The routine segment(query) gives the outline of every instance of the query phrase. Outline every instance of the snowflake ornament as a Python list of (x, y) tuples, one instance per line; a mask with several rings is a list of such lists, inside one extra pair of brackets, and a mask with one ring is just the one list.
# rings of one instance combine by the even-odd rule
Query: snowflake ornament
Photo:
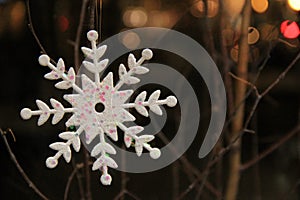
[(67, 127), (74, 126), (78, 127), (76, 131), (68, 131), (60, 133), (59, 137), (67, 142), (58, 142), (52, 143), (49, 147), (57, 152), (54, 156), (50, 157), (46, 160), (46, 167), (51, 168), (57, 167), (58, 160), (62, 155), (67, 163), (71, 161), (71, 145), (77, 153), (81, 146), (80, 135), (84, 133), (83, 141), (89, 144), (98, 136), (101, 141), (93, 147), (91, 151), (91, 156), (96, 158), (92, 166), (92, 170), (102, 170), (102, 175), (100, 179), (103, 185), (111, 185), (112, 178), (108, 173), (108, 168), (117, 168), (118, 166), (114, 159), (109, 156), (109, 154), (116, 154), (115, 148), (105, 140), (105, 135), (116, 141), (118, 140), (117, 126), (124, 132), (124, 143), (128, 149), (132, 144), (135, 149), (137, 156), (141, 156), (143, 149), (149, 150), (151, 158), (156, 159), (160, 157), (161, 153), (159, 149), (151, 147), (148, 143), (154, 139), (154, 135), (138, 135), (145, 129), (141, 126), (135, 126), (127, 127), (124, 123), (135, 121), (135, 117), (129, 112), (128, 108), (134, 108), (137, 112), (146, 117), (149, 115), (147, 107), (153, 112), (158, 115), (162, 115), (162, 111), (159, 105), (165, 105), (172, 107), (177, 104), (177, 100), (174, 96), (170, 96), (163, 100), (159, 100), (160, 90), (153, 92), (146, 101), (147, 91), (141, 92), (136, 98), (134, 102), (127, 102), (129, 98), (133, 94), (133, 90), (119, 90), (125, 84), (130, 85), (138, 83), (140, 79), (134, 76), (144, 74), (150, 70), (141, 65), (143, 62), (152, 58), (153, 54), (149, 48), (142, 51), (142, 57), (137, 61), (133, 54), (128, 55), (128, 71), (122, 63), (119, 67), (119, 80), (114, 86), (113, 79), (113, 73), (110, 71), (106, 77), (100, 80), (100, 73), (107, 68), (109, 59), (101, 59), (107, 48), (106, 44), (97, 48), (98, 33), (94, 30), (87, 32), (87, 37), (90, 42), (92, 48), (82, 47), (82, 51), (89, 60), (82, 63), (85, 68), (94, 74), (94, 81), (84, 74), (81, 75), (81, 84), (76, 84), (76, 75), (72, 66), (66, 73), (64, 61), (60, 58), (56, 65), (52, 64), (48, 55), (41, 55), (39, 58), (40, 65), (49, 67), (52, 71), (44, 76), (47, 79), (54, 80), (63, 79), (54, 86), (59, 89), (67, 89), (72, 88), (75, 93), (64, 95), (64, 99), (73, 106), (67, 109), (58, 101), (52, 98), (50, 100), (52, 109), (42, 101), (36, 100), (38, 110), (31, 111), (28, 107), (21, 110), (21, 118), (28, 119), (35, 115), (39, 115), (38, 126), (44, 124), (49, 118), (51, 114), (53, 115), (52, 122), (53, 125), (59, 122), (63, 117), (65, 113), (72, 113), (72, 115), (65, 124)]

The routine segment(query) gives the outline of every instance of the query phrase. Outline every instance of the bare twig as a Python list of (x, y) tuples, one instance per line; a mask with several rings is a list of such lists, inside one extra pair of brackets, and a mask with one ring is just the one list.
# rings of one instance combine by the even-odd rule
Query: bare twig
[(285, 195), (282, 199), (283, 200), (288, 200), (291, 194), (295, 193), (297, 189), (300, 185), (300, 179), (298, 179), (294, 185), (292, 187)]
[[(226, 153), (232, 149), (234, 143), (242, 137), (246, 130), (249, 130), (247, 128), (254, 114), (256, 109), (262, 98), (270, 92), (285, 76), (299, 60), (300, 58), (300, 51), (297, 55), (284, 71), (279, 75), (277, 79), (272, 82), (267, 89), (266, 89), (261, 93), (259, 93), (259, 95), (254, 103), (250, 112), (246, 120), (244, 127), (244, 129), (240, 131), (236, 138), (232, 140), (232, 142), (225, 147), (221, 149), (214, 159), (209, 163), (209, 167), (211, 167), (215, 165)], [(284, 140), (283, 144), (285, 142)]]
[(86, 183), (86, 192), (85, 190), (86, 194), (85, 195), (87, 200), (91, 200), (92, 199), (91, 186), (90, 169), (90, 165), (89, 167), (90, 158), (89, 153), (85, 148), (84, 151), (84, 167)]
[[(248, 28), (250, 24), (251, 12), (251, 0), (246, 0), (244, 6), (242, 22), (241, 29), (241, 34), (239, 53), (237, 71), (238, 76), (245, 80), (247, 79), (248, 73), (249, 50), (248, 39)], [(234, 151), (231, 151), (229, 157), (229, 173), (225, 195), (225, 200), (235, 200), (237, 197), (239, 186), (240, 172), (239, 170), (241, 162), (241, 139), (237, 139), (231, 146), (234, 147)], [(243, 122), (245, 113), (244, 108), (244, 100), (246, 93), (246, 88), (244, 83), (240, 82), (236, 82), (235, 87), (235, 100), (234, 102), (235, 106), (241, 104), (236, 112), (235, 117), (232, 122), (232, 131), (230, 135), (230, 143), (232, 140), (232, 138), (235, 138), (240, 135), (239, 133), (243, 126), (244, 126)]]
[(173, 163), (172, 168), (172, 177), (173, 181), (172, 188), (172, 198), (174, 199), (178, 196), (179, 196), (180, 181), (179, 172), (179, 164), (180, 163), (177, 162)]
[(257, 87), (252, 83), (237, 76), (230, 72), (228, 74), (231, 76), (235, 79), (245, 84), (250, 86), (255, 92), (256, 95), (259, 96), (259, 93)]
[[(182, 155), (179, 159), (179, 160), (184, 167), (185, 170), (184, 171), (188, 176), (193, 174), (197, 177), (196, 178), (186, 190), (182, 193), (175, 199), (177, 200), (181, 199), (193, 189), (198, 185), (199, 180), (202, 180), (203, 176), (203, 174), (196, 168), (192, 165), (186, 157), (187, 156)], [(219, 191), (218, 190), (214, 188), (214, 186), (207, 181), (205, 181), (205, 187), (213, 194), (217, 197), (218, 197), (221, 195)], [(161, 132), (158, 136), (165, 144), (169, 144), (170, 140), (169, 142), (168, 138)], [(170, 149), (175, 155), (178, 154), (177, 151), (174, 146), (170, 145)]]
[(69, 191), (71, 184), (72, 181), (74, 177), (77, 173), (79, 169), (83, 168), (85, 166), (82, 164), (77, 164), (74, 168), (68, 179), (65, 190), (64, 195), (64, 200), (67, 200), (68, 198)]
[(40, 41), (37, 35), (33, 26), (31, 14), (30, 7), (30, 0), (27, 0), (26, 3), (27, 11), (28, 19), (29, 23), (28, 26), (34, 37), (42, 52), (42, 53), (47, 54), (46, 51)]
[[(76, 169), (76, 173), (75, 173), (78, 184), (79, 193), (81, 198), (81, 199), (85, 199), (84, 194), (84, 187), (82, 181), (82, 174), (77, 170)], [(75, 158), (73, 158), (71, 162), (72, 162), (73, 169), (77, 168), (78, 165), (80, 165), (80, 164), (76, 164)], [(70, 177), (72, 175), (71, 173)]]
[[(43, 54), (47, 54), (48, 55), (39, 38), (37, 35), (33, 25), (31, 14), (30, 5), (30, 0), (26, 0), (27, 15), (28, 21), (29, 22), (28, 25), (29, 29), (31, 32), (36, 42), (41, 50), (42, 55)], [(53, 63), (56, 63), (55, 60), (53, 60), (50, 56), (50, 58)]]
[[(11, 159), (14, 163), (21, 175), (26, 182), (33, 191), (41, 198), (45, 200), (49, 200), (48, 199), (37, 187), (30, 179), (26, 173), (25, 173), (23, 169), (20, 165), (9, 144), (6, 137), (6, 131), (3, 131), (0, 127), (0, 132)], [(11, 129), (8, 129), (9, 132), (13, 135), (14, 135)]]
[(139, 197), (132, 193), (127, 190), (124, 190), (120, 192), (114, 199), (114, 200), (118, 200), (122, 197), (126, 195), (124, 194), (126, 194), (136, 200), (141, 200)]
[(270, 147), (257, 156), (251, 160), (246, 162), (246, 163), (241, 166), (240, 170), (243, 171), (251, 167), (261, 160), (262, 159), (271, 153), (275, 150), (277, 149), (286, 142), (292, 137), (296, 134), (299, 133), (300, 129), (300, 124), (297, 126), (292, 130), (280, 139)]

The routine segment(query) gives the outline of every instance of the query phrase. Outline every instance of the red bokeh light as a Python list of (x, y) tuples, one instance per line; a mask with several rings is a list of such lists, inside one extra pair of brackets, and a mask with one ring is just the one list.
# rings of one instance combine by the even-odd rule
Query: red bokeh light
[(294, 22), (287, 20), (283, 22), (282, 23), (280, 28), (281, 32), (285, 38), (292, 39), (294, 39), (298, 37), (300, 33), (299, 27), (297, 23), (293, 21)]
[(59, 16), (58, 18), (58, 22), (59, 30), (62, 32), (66, 32), (68, 30), (69, 26), (69, 21), (67, 17), (62, 15), (63, 16)]

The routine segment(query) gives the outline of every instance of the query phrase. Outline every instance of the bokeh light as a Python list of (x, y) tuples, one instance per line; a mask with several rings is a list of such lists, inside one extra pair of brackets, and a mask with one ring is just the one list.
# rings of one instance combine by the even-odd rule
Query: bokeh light
[(159, 0), (144, 0), (144, 5), (145, 9), (150, 10), (160, 10), (161, 8), (161, 1)]
[[(194, 4), (193, 5), (190, 10), (190, 11), (193, 16), (198, 18), (206, 16), (205, 15), (206, 10), (205, 5), (205, 3), (201, 0)], [(207, 3), (207, 16), (208, 18), (212, 18), (216, 16), (218, 14), (219, 10), (219, 0), (208, 0)]]
[(212, 18), (216, 16), (218, 14), (219, 10), (219, 0), (208, 0), (207, 3), (207, 17)]
[(175, 15), (174, 17), (171, 12), (167, 11), (151, 11), (149, 15), (149, 24), (150, 26), (159, 27), (171, 28), (176, 22), (177, 19)]
[(121, 38), (120, 38), (122, 43), (126, 48), (131, 49), (135, 49), (139, 46), (141, 41), (140, 42), (140, 37), (134, 32), (130, 31), (128, 32)]
[(299, 27), (297, 23), (293, 21), (286, 20), (283, 22), (282, 23), (280, 28), (281, 32), (285, 38), (292, 39), (294, 39), (298, 37), (300, 32)]
[(59, 30), (62, 32), (66, 32), (69, 28), (69, 21), (67, 17), (63, 15), (58, 17), (58, 22)]
[(288, 0), (288, 4), (292, 9), (296, 11), (300, 11), (300, 0)]
[(193, 5), (190, 9), (191, 14), (195, 17), (200, 18), (200, 17), (204, 17), (205, 11), (205, 5), (203, 1), (201, 0), (196, 3), (194, 4)]
[(256, 28), (252, 27), (249, 27), (248, 30), (248, 44), (254, 44), (258, 41), (260, 36), (259, 32)]
[(269, 4), (268, 0), (251, 0), (251, 5), (254, 11), (258, 13), (263, 13), (268, 9), (269, 5)]
[(223, 0), (224, 4), (223, 2), (224, 8), (229, 16), (233, 19), (237, 17), (241, 13), (245, 3), (245, 0)]
[(12, 6), (10, 14), (10, 27), (13, 32), (17, 32), (21, 30), (24, 27), (25, 13), (26, 15), (25, 6), (24, 2), (20, 1), (18, 1)]
[(231, 49), (230, 53), (231, 59), (236, 62), (238, 62), (239, 51), (239, 47), (240, 46), (236, 45)]
[(123, 20), (124, 24), (128, 27), (140, 27), (145, 26), (148, 20), (148, 17), (146, 12), (143, 8), (139, 7), (135, 7), (137, 8), (130, 8), (125, 11), (123, 15)]

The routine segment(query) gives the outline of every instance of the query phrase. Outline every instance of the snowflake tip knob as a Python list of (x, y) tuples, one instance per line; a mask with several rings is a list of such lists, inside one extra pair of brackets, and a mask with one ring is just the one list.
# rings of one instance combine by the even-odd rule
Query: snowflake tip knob
[(112, 181), (112, 177), (108, 174), (103, 174), (100, 179), (101, 183), (104, 185), (110, 185)]
[(96, 41), (98, 39), (98, 35), (97, 31), (93, 30), (92, 30), (87, 33), (87, 37), (89, 41)]
[(176, 97), (172, 96), (168, 96), (170, 97), (167, 97), (166, 101), (167, 99), (167, 106), (172, 107), (173, 107), (177, 104), (177, 100)]
[(31, 110), (27, 108), (23, 108), (25, 109), (22, 109), (20, 114), (22, 118), (26, 120), (31, 118), (32, 114)]
[(142, 52), (142, 58), (143, 56), (146, 60), (150, 60), (152, 58), (153, 54), (153, 52), (149, 49), (144, 49)]
[(49, 168), (55, 168), (56, 167), (58, 163), (57, 159), (53, 158), (55, 157), (50, 157), (48, 158), (47, 158), (46, 162), (46, 166)]
[(39, 60), (40, 65), (44, 66), (48, 66), (49, 62), (50, 64), (50, 59), (48, 55), (44, 54), (40, 56), (38, 60)]
[(161, 151), (157, 148), (153, 148), (150, 152), (150, 157), (154, 159), (158, 159), (161, 155)]

